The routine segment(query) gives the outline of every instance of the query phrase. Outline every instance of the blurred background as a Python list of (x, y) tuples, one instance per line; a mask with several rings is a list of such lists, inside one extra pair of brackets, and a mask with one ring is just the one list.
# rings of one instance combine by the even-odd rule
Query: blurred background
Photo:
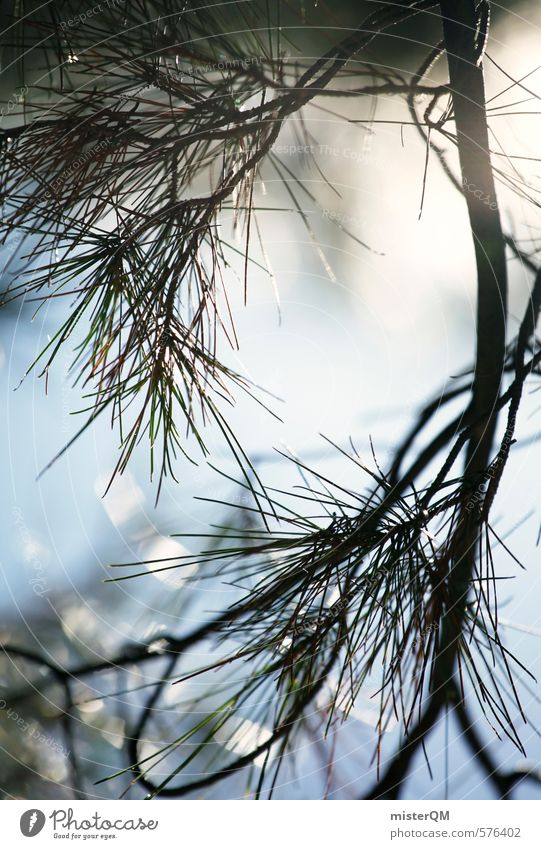
[[(292, 119), (278, 139), (274, 154), (316, 199), (304, 196), (303, 208), (313, 239), (273, 168), (264, 166), (253, 194), (265, 257), (256, 245), (253, 256), (273, 271), (271, 275), (254, 263), (244, 306), (242, 256), (228, 274), (228, 284), (240, 346), (238, 353), (223, 346), (222, 357), (268, 393), (267, 401), (281, 421), (240, 395), (230, 419), (264, 483), (284, 489), (302, 483), (297, 468), (274, 449), (294, 455), (334, 480), (356, 487), (356, 469), (320, 435), (345, 446), (350, 435), (361, 455), (370, 456), (370, 438), (379, 464), (384, 468), (421, 406), (471, 366), (474, 353), (475, 299), (474, 261), (464, 202), (431, 154), (421, 209), (426, 150), (399, 97), (334, 101), (327, 111), (312, 106), (305, 111), (319, 172), (297, 145)], [(46, 303), (36, 314), (32, 304), (13, 304), (1, 311), (0, 382), (2, 396), (1, 591), (1, 640), (29, 648), (69, 667), (113, 654), (127, 643), (158, 639), (163, 632), (180, 634), (237, 598), (239, 589), (195, 566), (107, 584), (113, 564), (176, 556), (190, 549), (171, 534), (196, 534), (230, 518), (243, 492), (219, 474), (191, 447), (197, 465), (178, 459), (178, 483), (167, 481), (156, 505), (156, 483), (149, 480), (149, 457), (143, 446), (104, 496), (118, 456), (117, 436), (102, 417), (37, 481), (37, 476), (80, 427), (81, 391), (69, 374), (71, 360), (66, 350), (44, 381), (29, 367), (71, 306), (59, 300)], [(0, 657), (0, 786), (5, 798), (72, 798), (73, 751), (85, 797), (114, 798), (126, 790), (126, 777), (95, 785), (100, 778), (126, 766), (122, 743), (140, 704), (140, 689), (161, 675), (159, 661), (139, 670), (120, 669), (73, 682), (74, 740), (67, 736), (60, 718), (66, 693), (53, 685), (41, 696), (46, 669), (22, 658)], [(541, 235), (538, 216), (541, 71), (537, 71), (541, 38), (541, 6), (531, 1), (496, 6), (486, 65), (494, 150), (502, 152), (499, 200), (505, 225), (525, 249), (535, 250)], [(540, 681), (541, 629), (538, 532), (540, 525), (538, 419), (540, 398), (533, 392), (527, 399), (497, 505), (499, 533), (527, 568), (522, 572), (499, 547), (497, 573), (513, 577), (501, 585), (501, 617), (508, 646)], [(357, 798), (373, 782), (376, 706), (368, 683), (347, 721), (334, 724), (324, 740), (316, 709), (297, 750), (287, 757), (274, 798)], [(420, 756), (402, 794), (408, 798), (491, 798), (494, 792), (452, 721), (442, 721), (429, 738), (433, 777)], [(539, 685), (521, 695), (532, 724), (521, 729), (527, 763), (508, 740), (499, 741), (481, 718), (476, 728), (503, 767), (541, 770)], [(434, 35), (411, 26), (411, 41), (384, 37), (376, 55), (394, 68), (408, 67)], [(166, 735), (172, 705), (180, 713), (191, 686), (167, 687), (147, 745), (150, 753)], [(510, 337), (526, 304), (531, 280), (517, 261), (510, 261)], [(328, 10), (306, 2), (305, 27), (294, 34), (317, 55)], [(219, 435), (210, 428), (205, 434), (215, 466), (234, 477), (238, 473)], [(246, 779), (241, 773), (203, 793), (212, 799), (246, 796)], [(18, 271), (17, 234), (2, 246), (3, 289)], [(214, 745), (242, 753), (257, 733), (248, 720), (233, 740), (226, 734)], [(10, 68), (1, 76), (2, 100), (6, 102), (17, 83)], [(226, 212), (221, 223), (242, 252), (244, 239)], [(517, 798), (539, 797), (538, 785), (524, 782), (514, 793)], [(528, 91), (513, 85), (498, 66), (525, 80)], [(384, 747), (394, 750), (399, 728), (389, 727)], [(197, 498), (222, 498), (233, 505), (229, 511)], [(15, 48), (5, 36), (2, 69)], [(346, 3), (340, 11), (345, 22), (358, 16)], [(195, 648), (192, 662), (202, 662), (207, 646)], [(457, 174), (456, 152), (449, 142), (449, 161)], [(136, 785), (127, 789), (127, 798), (143, 795)], [(521, 195), (512, 189), (511, 176), (525, 188)], [(444, 69), (437, 65), (433, 77), (443, 82)]]

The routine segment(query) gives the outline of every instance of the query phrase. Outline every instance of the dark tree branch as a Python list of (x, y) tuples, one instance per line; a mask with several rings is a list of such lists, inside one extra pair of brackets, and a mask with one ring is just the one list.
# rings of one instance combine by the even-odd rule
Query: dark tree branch
[(506, 326), (507, 276), (504, 241), (498, 208), (486, 205), (481, 198), (497, 198), (490, 156), (483, 68), (476, 41), (478, 23), (475, 0), (443, 0), (440, 4), (457, 134), (457, 140), (462, 177), (465, 186), (474, 185), (479, 193), (464, 191), (476, 256), (478, 301), (477, 310), (477, 349), (470, 410), (473, 421), (466, 451), (464, 479), (465, 489), (464, 501), (449, 550), (449, 574), (446, 582), (447, 592), (440, 626), (439, 645), (433, 661), (430, 694), (423, 715), (368, 798), (394, 798), (399, 792), (413, 755), (437, 720), (451, 693), (457, 653), (463, 630), (467, 598), (470, 590), (480, 526), (479, 515), (466, 508), (468, 487), (474, 487), (489, 464), (497, 418), (498, 404), (506, 354)]

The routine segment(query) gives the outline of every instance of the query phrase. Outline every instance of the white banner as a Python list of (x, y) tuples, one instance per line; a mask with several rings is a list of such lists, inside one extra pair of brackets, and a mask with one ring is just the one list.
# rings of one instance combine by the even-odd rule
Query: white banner
[(515, 847), (519, 849), (540, 849), (539, 802), (436, 801), (432, 802), (359, 802), (282, 801), (259, 803), (232, 801), (85, 801), (62, 802), (45, 800), (41, 801), (5, 801), (0, 809), (2, 846), (10, 849), (32, 845), (37, 849), (76, 843), (82, 845), (145, 846), (159, 849), (214, 846), (226, 849), (319, 849), (375, 847), (431, 847), (435, 844), (452, 847)]

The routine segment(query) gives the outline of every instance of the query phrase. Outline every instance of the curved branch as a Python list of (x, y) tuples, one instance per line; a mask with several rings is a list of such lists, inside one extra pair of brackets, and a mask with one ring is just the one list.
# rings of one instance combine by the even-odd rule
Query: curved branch
[(506, 355), (507, 275), (504, 238), (497, 204), (486, 205), (481, 198), (496, 198), (495, 182), (490, 157), (483, 67), (479, 55), (477, 40), (478, 21), (474, 0), (441, 0), (440, 5), (457, 133), (457, 141), (463, 182), (468, 188), (475, 185), (475, 191), (463, 191), (467, 206), (476, 259), (478, 300), (477, 309), (477, 349), (470, 410), (473, 418), (467, 445), (464, 475), (465, 495), (450, 545), (450, 571), (446, 581), (447, 593), (440, 625), (439, 645), (433, 661), (428, 704), (419, 721), (368, 798), (393, 798), (398, 794), (415, 751), (435, 724), (450, 695), (473, 570), (480, 527), (480, 517), (466, 507), (467, 487), (476, 483), (488, 466), (498, 414), (498, 405)]

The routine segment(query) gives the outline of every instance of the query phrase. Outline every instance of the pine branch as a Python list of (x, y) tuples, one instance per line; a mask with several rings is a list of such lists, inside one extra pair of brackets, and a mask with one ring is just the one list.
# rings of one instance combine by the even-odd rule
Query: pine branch
[[(465, 466), (465, 489), (475, 488), (489, 465), (497, 417), (497, 409), (506, 356), (506, 326), (507, 276), (504, 241), (498, 208), (483, 204), (481, 197), (497, 198), (490, 157), (483, 67), (476, 40), (479, 21), (474, 0), (443, 0), (440, 4), (457, 133), (457, 141), (463, 181), (466, 186), (473, 184), (480, 190), (480, 194), (464, 191), (476, 256), (478, 301), (477, 312), (477, 349), (470, 411), (474, 424), (468, 441)], [(368, 798), (394, 797), (403, 781), (415, 752), (433, 726), (448, 701), (461, 639), (482, 523), (475, 511), (466, 509), (469, 495), (465, 494), (463, 504), (449, 548), (448, 596), (442, 617), (440, 641), (433, 663), (430, 694), (421, 719)]]

